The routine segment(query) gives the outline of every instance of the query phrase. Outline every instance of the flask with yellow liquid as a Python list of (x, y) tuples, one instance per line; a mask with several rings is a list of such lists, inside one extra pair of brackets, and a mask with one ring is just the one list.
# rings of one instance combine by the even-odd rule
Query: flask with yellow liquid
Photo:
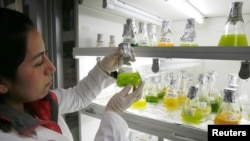
[(225, 33), (222, 35), (218, 44), (219, 47), (247, 47), (248, 45), (247, 37), (245, 33), (244, 25), (244, 21), (242, 15), (242, 10), (243, 2), (232, 2), (231, 5), (230, 13), (226, 22), (225, 27)]
[(158, 47), (173, 47), (174, 45), (172, 37), (172, 32), (171, 25), (170, 27), (171, 21), (169, 20), (166, 20), (162, 21), (161, 33), (160, 38), (158, 43)]
[(187, 72), (183, 70), (182, 69), (179, 73), (179, 76), (177, 86), (177, 91), (179, 103), (180, 109), (184, 104), (186, 99), (188, 86)]
[(176, 81), (175, 79), (171, 79), (170, 81), (170, 85), (163, 99), (163, 104), (166, 109), (168, 112), (172, 112), (177, 111), (179, 107), (179, 103), (178, 96), (176, 89)]

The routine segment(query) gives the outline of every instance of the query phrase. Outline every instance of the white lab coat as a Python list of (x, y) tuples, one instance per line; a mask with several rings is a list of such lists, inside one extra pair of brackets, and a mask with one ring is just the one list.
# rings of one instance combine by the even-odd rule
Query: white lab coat
[[(100, 69), (97, 64), (89, 73), (87, 77), (80, 81), (75, 87), (67, 89), (57, 89), (52, 91), (57, 95), (59, 104), (59, 109), (58, 124), (62, 131), (62, 135), (54, 131), (49, 129), (42, 126), (38, 126), (33, 133), (28, 136), (24, 137), (19, 135), (16, 130), (12, 129), (11, 133), (5, 133), (0, 130), (0, 141), (73, 141), (72, 135), (67, 125), (62, 116), (64, 114), (77, 111), (89, 105), (94, 98), (101, 92), (100, 91), (116, 81)], [(126, 133), (128, 126), (124, 119), (121, 118), (121, 116), (114, 112), (110, 111), (106, 111), (103, 116), (100, 126), (96, 135), (95, 141), (125, 141), (126, 137)]]

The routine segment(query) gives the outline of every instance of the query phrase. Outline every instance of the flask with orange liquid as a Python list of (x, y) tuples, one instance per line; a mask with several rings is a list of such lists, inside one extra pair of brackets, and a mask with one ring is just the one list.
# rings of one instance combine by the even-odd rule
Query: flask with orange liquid
[(229, 16), (226, 22), (225, 27), (225, 34), (222, 35), (218, 44), (219, 47), (247, 47), (248, 45), (247, 37), (246, 36), (244, 26), (244, 21), (242, 15), (242, 10), (243, 2), (232, 2)]
[(242, 116), (240, 108), (240, 105), (237, 103), (236, 98), (236, 89), (227, 87), (227, 88), (224, 89), (224, 96), (222, 104), (221, 104), (218, 112), (215, 117), (214, 122), (214, 124), (219, 125), (238, 125), (240, 123)]

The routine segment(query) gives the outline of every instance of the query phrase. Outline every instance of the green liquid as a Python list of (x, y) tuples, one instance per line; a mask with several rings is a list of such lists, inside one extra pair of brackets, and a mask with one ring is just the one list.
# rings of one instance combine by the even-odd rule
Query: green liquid
[(140, 45), (137, 43), (131, 43), (130, 46), (133, 47), (138, 47)]
[(246, 46), (244, 47), (248, 46), (248, 43), (246, 35), (242, 34), (231, 34), (229, 35), (222, 35), (219, 42), (218, 46), (222, 47), (226, 47), (241, 46)]
[(181, 43), (180, 46), (183, 47), (198, 47), (198, 44), (192, 43), (194, 44), (185, 43)]
[(190, 124), (200, 124), (202, 121), (202, 110), (198, 109), (194, 109), (193, 111), (189, 110), (191, 111), (185, 111), (183, 107), (181, 114), (182, 120), (183, 121)]
[(122, 73), (118, 74), (116, 82), (117, 86), (122, 87), (129, 85), (129, 84), (133, 86), (134, 87), (136, 87), (142, 83), (141, 77), (140, 76), (138, 72), (134, 73)]
[(215, 101), (211, 102), (211, 104), (212, 111), (210, 112), (214, 113), (217, 113), (218, 109), (219, 111), (220, 106), (220, 102), (218, 101)]
[(147, 95), (145, 96), (146, 102), (153, 103), (158, 103), (159, 99), (158, 100), (158, 96), (155, 96)]
[(165, 97), (165, 92), (159, 92), (157, 95), (159, 99), (163, 99), (164, 95)]

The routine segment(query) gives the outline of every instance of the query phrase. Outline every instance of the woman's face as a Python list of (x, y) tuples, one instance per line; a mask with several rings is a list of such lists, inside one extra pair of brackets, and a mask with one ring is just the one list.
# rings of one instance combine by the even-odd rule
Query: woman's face
[(16, 101), (23, 102), (29, 102), (37, 100), (43, 98), (48, 92), (52, 83), (52, 73), (56, 71), (55, 66), (54, 66), (46, 55), (45, 52), (45, 46), (43, 40), (38, 32), (34, 29), (28, 32), (26, 55), (23, 62), (22, 62), (18, 68), (17, 73), (17, 78), (15, 82), (11, 82), (8, 87), (9, 93), (11, 97), (11, 99)]

